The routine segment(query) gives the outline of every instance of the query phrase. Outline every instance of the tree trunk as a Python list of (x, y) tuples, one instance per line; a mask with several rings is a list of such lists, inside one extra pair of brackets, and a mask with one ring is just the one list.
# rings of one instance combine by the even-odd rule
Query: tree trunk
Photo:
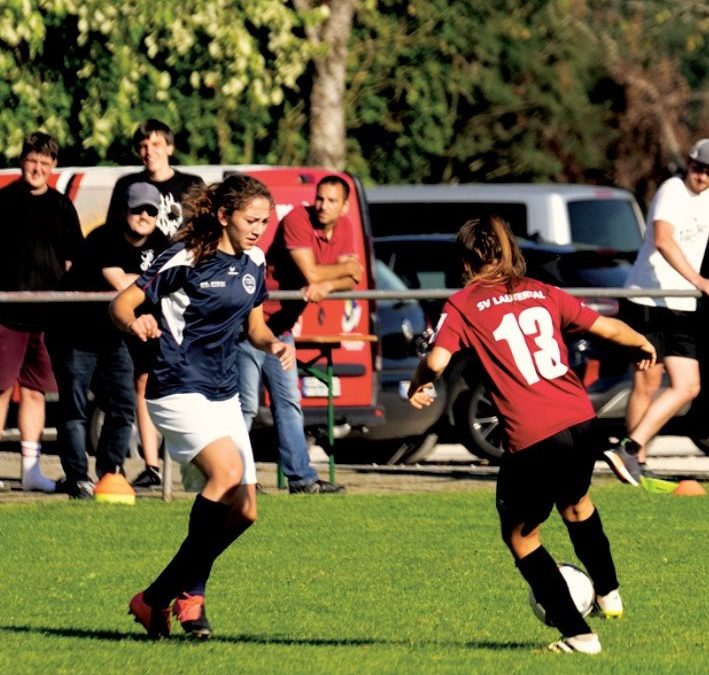
[[(314, 73), (310, 99), (309, 143), (308, 164), (342, 170), (346, 162), (346, 135), (344, 102), (345, 92), (346, 64), (354, 11), (357, 0), (325, 0), (316, 4), (326, 4), (329, 8), (329, 15), (324, 22), (307, 31), (309, 39), (325, 49), (325, 53), (314, 59)], [(312, 8), (315, 4), (310, 0), (293, 0), (298, 9)]]

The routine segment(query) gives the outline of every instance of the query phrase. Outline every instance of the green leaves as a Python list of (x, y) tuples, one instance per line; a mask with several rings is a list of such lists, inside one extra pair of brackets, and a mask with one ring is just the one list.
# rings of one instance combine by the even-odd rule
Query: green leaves
[(112, 159), (129, 153), (129, 139), (138, 121), (152, 114), (185, 133), (189, 141), (191, 127), (206, 118), (217, 128), (216, 142), (208, 148), (188, 145), (184, 160), (205, 161), (204, 149), (212, 161), (252, 159), (233, 149), (248, 146), (247, 138), (256, 136), (270, 123), (269, 107), (281, 105), (285, 90), (294, 88), (307, 64), (311, 50), (304, 38), (297, 33), (300, 18), (282, 0), (189, 0), (179, 3), (166, 0), (128, 0), (118, 4), (101, 0), (11, 0), (0, 13), (0, 104), (0, 138), (7, 139), (1, 150), (6, 162), (18, 154), (22, 136), (38, 126), (57, 135), (62, 145), (72, 145), (84, 161)]

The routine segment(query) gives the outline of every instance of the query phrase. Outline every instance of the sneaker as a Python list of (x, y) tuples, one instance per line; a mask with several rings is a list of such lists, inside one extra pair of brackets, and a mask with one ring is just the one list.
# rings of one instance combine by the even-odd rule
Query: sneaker
[(63, 477), (56, 482), (55, 491), (57, 493), (67, 494), (70, 499), (85, 500), (89, 500), (94, 498), (94, 484), (90, 481), (73, 481)]
[(332, 494), (345, 492), (346, 488), (326, 481), (316, 480), (311, 483), (303, 485), (289, 485), (289, 493), (293, 494), (297, 494), (301, 493), (306, 494)]
[(559, 653), (571, 653), (576, 652), (591, 655), (599, 654), (602, 650), (600, 641), (597, 634), (593, 633), (589, 633), (566, 637), (549, 645), (548, 650)]
[(618, 590), (616, 589), (603, 596), (596, 596), (596, 605), (599, 614), (605, 618), (621, 618), (623, 614), (623, 602)]
[(632, 442), (629, 438), (622, 441), (614, 443), (612, 447), (603, 452), (604, 459), (620, 481), (636, 487), (640, 485), (640, 480), (642, 475), (642, 471), (636, 455), (630, 452), (625, 448)]
[(656, 473), (647, 467), (647, 464), (643, 462), (644, 463), (639, 463), (640, 468), (642, 476), (646, 478), (657, 479), (661, 479), (661, 476)]
[(139, 489), (150, 489), (160, 487), (162, 484), (162, 478), (158, 469), (152, 466), (146, 465), (144, 469), (131, 483), (132, 487)]
[(212, 633), (212, 629), (207, 618), (203, 595), (191, 595), (183, 592), (174, 602), (172, 606), (172, 613), (178, 620), (187, 635), (199, 639), (208, 639)]
[(142, 592), (134, 596), (129, 603), (129, 609), (128, 613), (134, 616), (136, 622), (141, 624), (146, 630), (150, 639), (158, 639), (161, 637), (168, 637), (170, 634), (170, 615), (169, 608), (155, 609), (146, 603), (143, 598)]

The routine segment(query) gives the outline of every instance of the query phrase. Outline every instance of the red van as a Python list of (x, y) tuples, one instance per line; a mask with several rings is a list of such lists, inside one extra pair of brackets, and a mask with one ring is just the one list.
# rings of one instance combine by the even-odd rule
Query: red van
[[(294, 329), (295, 337), (351, 335), (332, 351), (334, 371), (333, 386), (335, 409), (335, 424), (353, 428), (377, 425), (384, 421), (384, 413), (379, 401), (379, 342), (353, 339), (356, 335), (375, 336), (377, 331), (375, 311), (373, 300), (329, 300), (307, 306)], [(326, 175), (336, 173), (349, 183), (351, 190), (348, 215), (359, 234), (357, 238), (357, 252), (366, 271), (355, 291), (374, 288), (372, 268), (373, 262), (368, 219), (362, 184), (348, 173), (332, 172), (320, 168), (229, 165), (205, 165), (201, 166), (178, 166), (179, 170), (200, 176), (206, 183), (219, 182), (231, 173), (242, 172), (259, 179), (268, 186), (276, 202), (276, 208), (268, 228), (259, 245), (266, 251), (272, 242), (279, 220), (296, 205), (313, 203), (317, 181)], [(77, 208), (84, 235), (103, 223), (115, 181), (122, 175), (142, 170), (141, 166), (126, 167), (69, 167), (56, 169), (50, 183), (71, 198)], [(306, 426), (322, 431), (327, 423), (327, 393), (323, 384), (308, 374), (301, 376), (301, 391)], [(18, 170), (0, 170), (0, 187), (20, 176)], [(318, 356), (318, 349), (298, 349), (299, 361), (308, 362)], [(268, 409), (265, 404), (254, 426), (268, 426), (272, 424)]]

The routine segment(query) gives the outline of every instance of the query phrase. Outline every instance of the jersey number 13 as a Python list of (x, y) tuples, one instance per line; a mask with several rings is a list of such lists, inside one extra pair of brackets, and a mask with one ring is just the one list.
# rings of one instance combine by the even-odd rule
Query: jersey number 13
[[(516, 366), (528, 384), (534, 384), (542, 378), (549, 380), (562, 376), (568, 371), (568, 367), (561, 361), (561, 353), (559, 344), (554, 334), (554, 326), (549, 311), (542, 307), (532, 307), (524, 310), (517, 316), (513, 313), (506, 313), (493, 333), (494, 339), (507, 343)], [(524, 336), (531, 336), (538, 349), (531, 351)]]

